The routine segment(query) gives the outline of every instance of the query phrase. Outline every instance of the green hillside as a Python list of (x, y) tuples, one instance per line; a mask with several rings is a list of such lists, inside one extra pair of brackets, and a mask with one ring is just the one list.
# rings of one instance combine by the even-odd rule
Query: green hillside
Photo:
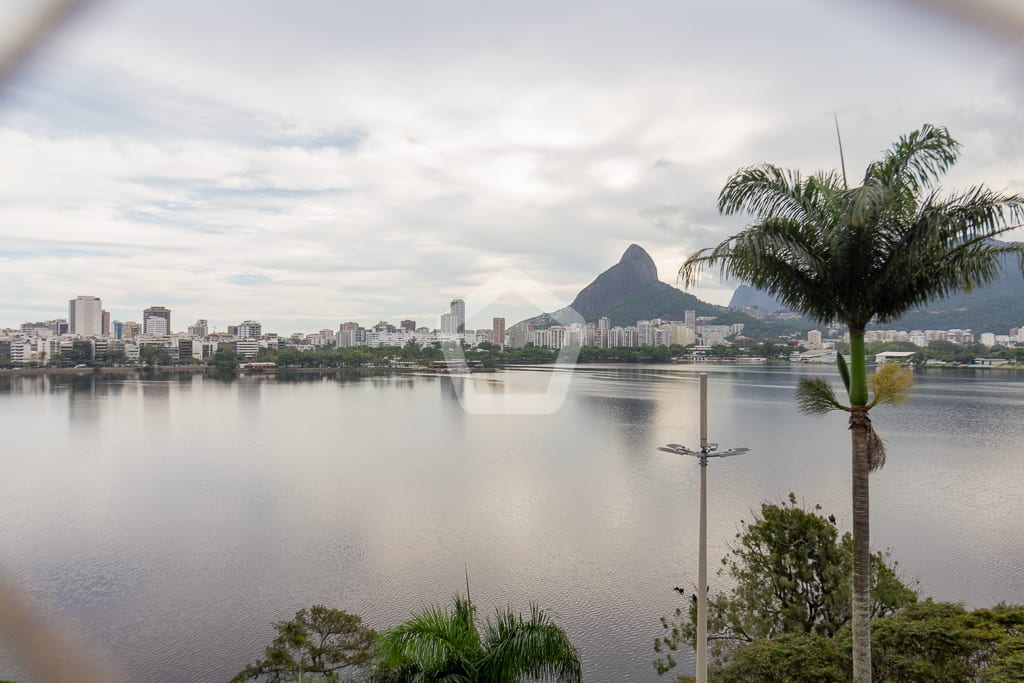
[[(970, 293), (961, 293), (945, 299), (934, 301), (906, 314), (895, 320), (871, 325), (870, 329), (922, 330), (933, 329), (971, 329), (976, 335), (985, 332), (1005, 334), (1011, 329), (1024, 326), (1024, 277), (1016, 260), (1010, 256), (1005, 256), (1001, 259), (999, 279), (989, 285)], [(771, 299), (766, 293), (742, 285), (734, 295), (733, 301), (743, 305)], [(807, 322), (805, 329), (822, 326)]]
[(683, 320), (685, 310), (694, 310), (697, 316), (722, 316), (722, 309), (702, 301), (696, 297), (662, 282), (655, 282), (641, 290), (629, 293), (587, 317), (587, 322), (596, 322), (601, 317), (609, 317), (612, 326), (622, 326), (635, 325), (637, 320), (646, 320), (658, 318), (666, 320)]
[(1012, 328), (1024, 327), (1024, 278), (1014, 264), (1004, 263), (1002, 278), (991, 285), (968, 294), (961, 294), (937, 301), (901, 316), (898, 320), (873, 326), (878, 328), (906, 330), (947, 329), (953, 328), (970, 329), (976, 334), (987, 332), (1006, 334)]
[(612, 326), (624, 326), (635, 325), (637, 320), (645, 320), (657, 318), (676, 321), (684, 320), (685, 310), (694, 310), (697, 316), (716, 317), (715, 324), (744, 323), (744, 335), (759, 339), (767, 339), (798, 335), (816, 326), (803, 320), (759, 320), (741, 312), (728, 310), (705, 302), (692, 295), (662, 282), (656, 282), (641, 290), (630, 293), (587, 317), (587, 322), (596, 322), (601, 316), (608, 316)]

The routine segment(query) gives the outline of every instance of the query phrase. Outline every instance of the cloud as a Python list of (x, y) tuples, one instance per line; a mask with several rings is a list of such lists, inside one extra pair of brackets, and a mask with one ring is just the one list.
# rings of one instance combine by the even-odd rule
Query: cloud
[[(221, 326), (254, 317), (271, 330), (320, 329), (347, 320), (436, 316), (450, 300), (507, 267), (521, 270), (569, 300), (635, 241), (646, 247), (669, 283), (685, 256), (743, 226), (742, 217), (719, 217), (713, 202), (725, 177), (742, 165), (768, 160), (809, 171), (838, 165), (831, 116), (838, 112), (852, 176), (897, 137), (927, 120), (948, 124), (965, 142), (964, 161), (950, 180), (961, 186), (979, 179), (1001, 188), (1019, 180), (1016, 117), (1022, 91), (1004, 88), (1020, 61), (1004, 47), (949, 33), (956, 28), (882, 5), (839, 8), (796, 2), (723, 9), (662, 3), (606, 7), (526, 2), (507, 5), (383, 3), (355, 11), (339, 3), (309, 3), (300, 13), (269, 2), (100, 3), (25, 71), (0, 104), (0, 260), (11, 286), (0, 301), (0, 327), (65, 313), (68, 297), (96, 293), (117, 319), (136, 319), (145, 305), (171, 306), (178, 322), (204, 317)], [(729, 286), (717, 284), (697, 293), (720, 304), (729, 300)]]

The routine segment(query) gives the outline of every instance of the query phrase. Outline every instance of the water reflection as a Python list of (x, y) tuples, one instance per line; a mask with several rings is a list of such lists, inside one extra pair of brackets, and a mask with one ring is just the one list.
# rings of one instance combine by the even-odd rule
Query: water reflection
[(156, 406), (166, 409), (168, 401), (171, 395), (173, 385), (169, 382), (156, 380), (146, 380), (139, 383), (140, 390), (146, 403), (151, 403)]
[(67, 391), (65, 392), (67, 397), (69, 421), (74, 427), (93, 426), (99, 418), (101, 406), (96, 398), (96, 381), (92, 376), (76, 378), (74, 382), (66, 384)]
[[(830, 368), (585, 367), (575, 376), (564, 408), (552, 415), (468, 415), (459, 406), (458, 389), (471, 381), (479, 392), (540, 392), (549, 380), (546, 370), (451, 376), (358, 376), (332, 372), (234, 377), (0, 377), (6, 443), (0, 455), (6, 493), (0, 555), (34, 596), (88, 627), (98, 642), (119, 642), (119, 655), (138, 681), (225, 681), (267, 644), (271, 623), (317, 601), (360, 612), (375, 629), (391, 626), (416, 607), (458, 590), (467, 564), (480, 604), (525, 604), (531, 598), (553, 609), (583, 651), (586, 680), (662, 681), (651, 671), (650, 639), (658, 632), (657, 618), (675, 608), (671, 586), (692, 584), (699, 472), (695, 462), (656, 451), (663, 443), (697, 444), (697, 375), (709, 372), (710, 436), (724, 446), (750, 446), (751, 455), (717, 462), (709, 473), (709, 545), (712, 562), (726, 551), (738, 520), (764, 500), (780, 500), (791, 490), (810, 503), (819, 502), (849, 526), (849, 435), (842, 415), (817, 420), (797, 415), (792, 400), (796, 381), (807, 374), (831, 374)], [(983, 375), (969, 378), (923, 373), (911, 404), (879, 412), (875, 424), (889, 444), (890, 463), (872, 479), (873, 534), (879, 547), (892, 546), (903, 568), (937, 599), (964, 600), (975, 606), (1024, 601), (1024, 507), (1019, 449), (1024, 382)], [(24, 679), (1, 653), (0, 671)]]
[(239, 402), (243, 404), (250, 404), (259, 403), (264, 383), (271, 380), (269, 376), (265, 375), (244, 375), (236, 381), (236, 389)]

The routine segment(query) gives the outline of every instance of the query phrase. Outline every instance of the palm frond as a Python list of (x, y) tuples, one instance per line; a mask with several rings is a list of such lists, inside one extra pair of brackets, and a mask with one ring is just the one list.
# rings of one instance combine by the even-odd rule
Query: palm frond
[(743, 211), (759, 217), (774, 216), (802, 220), (806, 218), (806, 207), (801, 196), (802, 179), (799, 172), (786, 170), (770, 164), (761, 164), (740, 169), (729, 178), (719, 195), (718, 204), (720, 212), (727, 215)]
[(481, 679), (497, 683), (513, 683), (523, 680), (551, 681), (559, 683), (579, 683), (581, 676), (579, 654), (564, 631), (553, 622), (549, 615), (535, 604), (531, 604), (531, 614), (528, 620), (508, 609), (497, 611), (495, 621), (488, 620), (484, 635), (485, 654), (480, 667)]
[(920, 208), (920, 218), (931, 223), (941, 231), (942, 236), (966, 242), (979, 237), (986, 239), (1021, 226), (1024, 222), (1024, 197), (1018, 194), (1006, 195), (995, 192), (984, 186), (973, 186), (965, 191), (954, 194), (941, 200), (934, 196)]
[(806, 415), (821, 416), (833, 410), (844, 410), (848, 408), (839, 402), (829, 382), (822, 378), (802, 378), (798, 384), (796, 394), (796, 400), (798, 411)]
[(1003, 243), (980, 238), (969, 242), (935, 247), (914, 245), (915, 255), (894, 255), (893, 262), (872, 288), (872, 297), (876, 302), (876, 312), (881, 323), (891, 320), (913, 308), (964, 291), (969, 291), (995, 281), (1000, 275), (1001, 257), (1008, 254), (1015, 255), (1024, 272), (1024, 243)]
[(902, 186), (915, 193), (929, 186), (943, 175), (957, 161), (960, 146), (945, 127), (925, 124), (918, 129), (900, 138), (885, 155), (882, 159), (869, 165), (865, 175), (865, 184), (871, 179), (876, 179), (891, 187)]
[(877, 405), (894, 405), (903, 403), (910, 399), (913, 382), (913, 373), (910, 368), (906, 368), (894, 363), (888, 363), (882, 366), (868, 377), (868, 384), (873, 397), (869, 407), (873, 407)]
[(695, 252), (680, 268), (679, 277), (685, 288), (696, 284), (704, 268), (718, 266), (722, 278), (735, 278), (753, 285), (774, 295), (790, 308), (820, 320), (833, 320), (839, 312), (828, 294), (832, 288), (824, 281), (834, 271), (828, 267), (827, 252), (818, 233), (809, 227), (785, 218), (768, 218), (725, 240), (716, 247)]
[(431, 606), (416, 613), (408, 620), (380, 634), (377, 644), (377, 654), (382, 665), (395, 668), (412, 667), (420, 671), (444, 671), (457, 664), (460, 668), (472, 669), (472, 663), (481, 650), (480, 638), (473, 624), (466, 621), (464, 612)]
[(877, 433), (872, 424), (869, 423), (866, 436), (866, 444), (868, 455), (869, 471), (873, 472), (882, 468), (886, 462), (887, 454), (885, 445), (879, 434)]

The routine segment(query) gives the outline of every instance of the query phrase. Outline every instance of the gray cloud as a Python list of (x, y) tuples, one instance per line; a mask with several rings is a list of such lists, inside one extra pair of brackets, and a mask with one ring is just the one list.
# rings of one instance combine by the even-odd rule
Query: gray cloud
[[(64, 313), (69, 296), (99, 294), (115, 318), (135, 319), (144, 306), (159, 303), (172, 307), (179, 322), (204, 316), (222, 326), (251, 316), (280, 331), (335, 326), (339, 321), (436, 315), (447, 302), (504, 268), (519, 268), (569, 299), (635, 241), (649, 250), (669, 283), (685, 256), (743, 226), (743, 217), (719, 217), (714, 201), (722, 182), (740, 166), (767, 160), (809, 171), (838, 165), (831, 116), (838, 113), (852, 179), (901, 133), (927, 120), (947, 124), (965, 144), (964, 162), (949, 178), (954, 187), (985, 180), (995, 187), (1019, 187), (1021, 139), (1016, 117), (1024, 98), (1018, 53), (917, 10), (885, 4), (830, 6), (810, 2), (752, 3), (722, 9), (661, 2), (609, 6), (539, 3), (380, 3), (358, 7), (322, 1), (291, 12), (278, 2), (101, 3), (31, 65), (5, 97), (0, 110), (0, 239), (5, 278), (16, 283), (0, 301), (0, 327)], [(720, 304), (728, 300), (729, 286), (713, 278), (697, 293)]]

